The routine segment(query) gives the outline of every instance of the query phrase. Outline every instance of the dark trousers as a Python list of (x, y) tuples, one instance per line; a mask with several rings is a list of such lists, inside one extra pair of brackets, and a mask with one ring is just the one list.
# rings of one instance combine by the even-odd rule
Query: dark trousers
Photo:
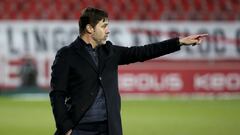
[(88, 123), (78, 124), (73, 130), (71, 135), (108, 135), (108, 130), (107, 121), (103, 121), (105, 122), (100, 122)]

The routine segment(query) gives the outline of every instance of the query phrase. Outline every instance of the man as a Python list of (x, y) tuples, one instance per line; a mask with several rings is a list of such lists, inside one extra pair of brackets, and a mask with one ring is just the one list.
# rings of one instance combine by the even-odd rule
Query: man
[(95, 8), (86, 8), (83, 12), (79, 20), (79, 26), (80, 36), (68, 46), (63, 47), (57, 52), (56, 57), (52, 66), (52, 73), (50, 98), (57, 129), (55, 134), (58, 135), (122, 135), (122, 130), (120, 112), (120, 97), (118, 89), (118, 65), (127, 64), (135, 62), (141, 62), (180, 50), (181, 45), (195, 45), (200, 43), (202, 39), (207, 34), (194, 35), (183, 38), (175, 38), (160, 42), (138, 47), (126, 47), (114, 46), (110, 41), (106, 41), (109, 34), (108, 25), (108, 16), (106, 12)]

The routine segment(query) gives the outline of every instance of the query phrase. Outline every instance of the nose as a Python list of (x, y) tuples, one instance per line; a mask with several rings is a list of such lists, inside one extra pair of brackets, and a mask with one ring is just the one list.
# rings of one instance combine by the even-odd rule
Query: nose
[(105, 33), (108, 34), (110, 33), (109, 28), (107, 26)]

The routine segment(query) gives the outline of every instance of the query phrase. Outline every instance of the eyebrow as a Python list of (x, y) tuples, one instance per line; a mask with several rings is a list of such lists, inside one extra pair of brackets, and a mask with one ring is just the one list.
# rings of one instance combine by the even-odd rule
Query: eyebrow
[(105, 23), (101, 25), (103, 26), (107, 26), (109, 24), (105, 22), (103, 22)]

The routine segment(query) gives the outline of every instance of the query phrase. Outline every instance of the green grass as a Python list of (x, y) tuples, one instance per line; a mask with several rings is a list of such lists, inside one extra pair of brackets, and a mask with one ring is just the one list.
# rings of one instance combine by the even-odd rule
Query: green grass
[(0, 98), (0, 135), (52, 135), (54, 132), (54, 123), (53, 119), (50, 105), (48, 101), (29, 101), (18, 99)]
[[(125, 100), (122, 103), (122, 118), (124, 135), (239, 135), (240, 131), (240, 100), (175, 100), (177, 99), (169, 100), (141, 100), (140, 101), (134, 100), (129, 101)], [(27, 101), (25, 100), (0, 97), (0, 135), (52, 135), (55, 127), (50, 105), (48, 101)]]
[(123, 113), (122, 111), (124, 132), (127, 135), (131, 135), (135, 134), (140, 135), (239, 135), (240, 131), (240, 100), (219, 100), (215, 101), (207, 100), (169, 100), (165, 101), (157, 100), (150, 100), (146, 101), (128, 101), (124, 102), (123, 107)]

